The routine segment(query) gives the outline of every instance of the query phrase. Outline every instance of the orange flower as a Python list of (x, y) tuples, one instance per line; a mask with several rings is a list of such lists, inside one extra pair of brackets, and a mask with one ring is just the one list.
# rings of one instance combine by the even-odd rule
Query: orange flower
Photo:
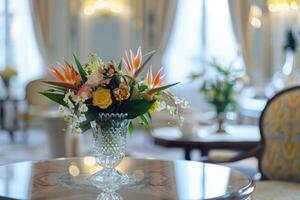
[(124, 84), (120, 84), (119, 87), (114, 89), (113, 92), (116, 99), (116, 100), (121, 101), (129, 98), (130, 96), (130, 90), (129, 86), (128, 86)]
[(136, 73), (139, 69), (141, 65), (142, 60), (142, 56), (141, 47), (139, 47), (135, 56), (132, 51), (131, 49), (130, 52), (130, 60), (126, 51), (125, 53), (126, 57), (124, 58), (123, 56), (123, 62), (128, 73), (133, 76), (135, 77), (136, 75)]
[(152, 67), (151, 65), (150, 67), (147, 74), (146, 79), (146, 83), (148, 87), (149, 90), (154, 89), (160, 87), (163, 81), (164, 75), (162, 75), (162, 68), (160, 68), (158, 72), (156, 74), (154, 79), (153, 80)]
[(51, 68), (51, 70), (53, 74), (59, 81), (71, 84), (74, 84), (82, 80), (80, 76), (76, 71), (73, 66), (72, 66), (68, 63), (66, 61), (64, 66), (61, 66), (62, 70), (59, 70), (54, 67)]

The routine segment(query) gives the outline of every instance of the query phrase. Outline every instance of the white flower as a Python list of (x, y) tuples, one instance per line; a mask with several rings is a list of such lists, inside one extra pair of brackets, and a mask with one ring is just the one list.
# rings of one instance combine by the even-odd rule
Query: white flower
[(166, 109), (167, 104), (166, 103), (165, 101), (158, 101), (158, 105), (156, 109), (157, 112), (159, 112), (165, 109)]
[(60, 113), (64, 113), (65, 111), (65, 107), (61, 105), (59, 107), (59, 111)]

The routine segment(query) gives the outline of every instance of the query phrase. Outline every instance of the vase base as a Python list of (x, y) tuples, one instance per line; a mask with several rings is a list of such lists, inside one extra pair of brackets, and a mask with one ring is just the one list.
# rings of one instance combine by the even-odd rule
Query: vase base
[(93, 185), (105, 192), (113, 192), (117, 190), (123, 186), (126, 185), (130, 184), (134, 184), (134, 178), (126, 174), (120, 172), (114, 168), (105, 168), (100, 171), (92, 175), (90, 180)]
[(96, 200), (123, 200), (122, 196), (121, 196), (117, 193), (116, 192), (108, 193), (102, 192), (104, 193), (102, 193), (98, 195)]

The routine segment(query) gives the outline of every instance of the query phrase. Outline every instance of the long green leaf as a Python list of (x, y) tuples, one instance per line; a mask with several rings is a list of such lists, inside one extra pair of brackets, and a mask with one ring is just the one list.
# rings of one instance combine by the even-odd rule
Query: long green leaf
[(88, 81), (87, 80), (87, 74), (83, 68), (79, 60), (75, 54), (73, 54), (74, 59), (79, 72), (81, 77), (84, 82)]
[(86, 132), (87, 130), (91, 129), (91, 127), (90, 122), (86, 122), (81, 124), (80, 125), (80, 126), (82, 133)]
[(149, 122), (147, 118), (146, 119), (145, 115), (140, 115), (139, 118), (140, 123), (145, 127), (148, 128), (149, 126)]
[(144, 57), (149, 56), (142, 64), (138, 70), (136, 71), (135, 76), (136, 77), (139, 75), (146, 65), (151, 59), (154, 55), (156, 52), (157, 51), (152, 51), (148, 53), (142, 56)]
[(46, 92), (40, 92), (40, 94), (59, 104), (63, 106), (67, 106), (67, 104), (65, 103), (63, 99), (64, 99), (65, 95), (63, 94), (56, 93)]
[(154, 102), (153, 100), (151, 101), (139, 99), (135, 100), (130, 101), (122, 106), (120, 109), (121, 112), (123, 113), (127, 113), (129, 119), (133, 119), (148, 112), (148, 111), (153, 104)]
[(45, 83), (50, 85), (57, 86), (69, 89), (75, 89), (74, 85), (67, 83), (55, 81), (42, 81)]
[(133, 126), (132, 121), (130, 121), (127, 128), (128, 128), (128, 133), (131, 135), (133, 132)]
[(51, 89), (61, 92), (66, 92), (67, 90), (68, 89), (63, 87), (57, 86), (51, 86)]
[(156, 88), (152, 89), (147, 93), (150, 94), (150, 95), (158, 92), (166, 89), (176, 85), (180, 83), (179, 82), (171, 84)]

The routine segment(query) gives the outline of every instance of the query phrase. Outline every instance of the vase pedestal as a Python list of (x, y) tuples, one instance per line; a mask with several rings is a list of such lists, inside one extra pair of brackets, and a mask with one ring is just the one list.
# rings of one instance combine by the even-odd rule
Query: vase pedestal
[(114, 168), (105, 168), (101, 170), (92, 175), (90, 180), (92, 184), (103, 191), (107, 193), (110, 193), (114, 192), (120, 188), (125, 185), (132, 184), (134, 183), (134, 180), (130, 176), (119, 171)]

